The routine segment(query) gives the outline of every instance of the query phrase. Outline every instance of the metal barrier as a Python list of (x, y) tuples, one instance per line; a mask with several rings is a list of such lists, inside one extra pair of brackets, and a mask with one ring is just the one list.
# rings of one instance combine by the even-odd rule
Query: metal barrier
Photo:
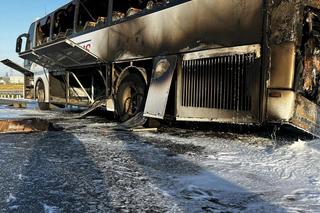
[(11, 99), (19, 99), (23, 98), (23, 91), (0, 91), (0, 98)]

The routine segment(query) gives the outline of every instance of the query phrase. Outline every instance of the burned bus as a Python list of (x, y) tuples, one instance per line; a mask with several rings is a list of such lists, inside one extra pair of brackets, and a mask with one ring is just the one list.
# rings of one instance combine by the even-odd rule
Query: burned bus
[(320, 98), (319, 94), (320, 68), (320, 0), (234, 0), (230, 1), (222, 0), (74, 0), (31, 24), (29, 31), (18, 38), (16, 50), (21, 58), (26, 60), (23, 68), (11, 61), (6, 61), (7, 65), (33, 75), (34, 95), (39, 103), (45, 103), (90, 106), (98, 102), (103, 102), (107, 110), (115, 113), (121, 120), (125, 120), (142, 111), (145, 117), (160, 119), (172, 118), (178, 121), (207, 122), (242, 124), (278, 124), (291, 126), (319, 136), (319, 110)]

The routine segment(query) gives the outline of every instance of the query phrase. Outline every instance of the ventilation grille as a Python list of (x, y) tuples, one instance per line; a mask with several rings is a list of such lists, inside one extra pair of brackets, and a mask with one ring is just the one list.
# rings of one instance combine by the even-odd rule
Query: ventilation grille
[(240, 55), (224, 56), (206, 59), (202, 59), (183, 61), (182, 84), (182, 106), (187, 107), (206, 108), (241, 111), (251, 111), (251, 95), (249, 77), (252, 70), (250, 65), (254, 63), (255, 54), (253, 53)]

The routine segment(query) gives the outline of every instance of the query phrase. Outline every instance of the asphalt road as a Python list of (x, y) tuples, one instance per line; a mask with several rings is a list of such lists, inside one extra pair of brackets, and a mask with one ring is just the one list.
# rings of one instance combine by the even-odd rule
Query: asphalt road
[[(217, 133), (177, 129), (167, 129), (162, 132), (145, 132), (141, 133), (114, 131), (110, 129), (115, 123), (93, 117), (78, 120), (74, 119), (63, 119), (62, 116), (53, 123), (64, 128), (57, 131), (23, 134), (0, 134), (0, 212), (46, 212), (50, 213), (61, 212), (293, 212), (297, 211), (312, 212), (320, 209), (319, 186), (316, 178), (320, 171), (317, 165), (310, 171), (306, 169), (286, 179), (286, 174), (291, 172), (284, 169), (298, 163), (285, 160), (271, 140), (267, 138), (227, 133)], [(308, 188), (316, 190), (304, 195), (298, 190)], [(303, 177), (307, 179), (313, 175), (315, 182), (303, 182)], [(283, 165), (277, 171), (277, 163)], [(300, 180), (301, 187), (295, 187)]]

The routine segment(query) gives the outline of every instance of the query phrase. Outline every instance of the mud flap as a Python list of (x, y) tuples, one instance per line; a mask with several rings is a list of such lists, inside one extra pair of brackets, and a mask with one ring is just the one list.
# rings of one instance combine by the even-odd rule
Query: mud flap
[(152, 77), (146, 101), (144, 112), (144, 116), (151, 118), (163, 119), (165, 115), (166, 108), (170, 90), (172, 82), (173, 76), (177, 63), (177, 56), (167, 56), (165, 57), (159, 57), (154, 60), (154, 64)]

